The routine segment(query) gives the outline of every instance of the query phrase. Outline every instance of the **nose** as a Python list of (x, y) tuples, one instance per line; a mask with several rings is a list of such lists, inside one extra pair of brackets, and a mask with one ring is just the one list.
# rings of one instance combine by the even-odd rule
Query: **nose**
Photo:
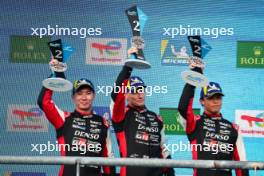
[(144, 99), (144, 93), (138, 93), (138, 97), (142, 99), (143, 97)]
[(213, 99), (213, 103), (215, 104), (219, 104), (221, 102), (217, 99)]
[(81, 97), (82, 100), (86, 100), (87, 98), (87, 96), (83, 95)]

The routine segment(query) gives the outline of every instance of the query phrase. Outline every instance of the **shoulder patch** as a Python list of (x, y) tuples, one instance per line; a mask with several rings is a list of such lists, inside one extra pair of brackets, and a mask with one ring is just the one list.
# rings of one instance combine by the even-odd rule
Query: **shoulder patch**
[(238, 131), (239, 130), (239, 126), (237, 124), (233, 123), (232, 124), (233, 128), (237, 130)]
[(125, 112), (126, 112), (131, 108), (127, 107), (125, 108)]
[(66, 118), (68, 117), (72, 114), (69, 112), (64, 112), (65, 119)]
[(201, 116), (199, 115), (195, 115), (195, 119), (196, 121), (201, 119)]
[(156, 116), (159, 121), (163, 122), (163, 120), (162, 116), (158, 115)]
[(103, 122), (106, 127), (108, 128), (110, 125), (109, 119), (105, 118), (107, 117), (101, 117), (103, 118)]

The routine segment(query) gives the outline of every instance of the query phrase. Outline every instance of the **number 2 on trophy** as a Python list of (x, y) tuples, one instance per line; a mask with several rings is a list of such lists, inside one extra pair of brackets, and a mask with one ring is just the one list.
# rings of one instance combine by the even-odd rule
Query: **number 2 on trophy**
[(57, 58), (62, 58), (62, 51), (61, 50), (57, 50), (54, 52), (59, 53), (54, 57)]
[(140, 27), (139, 21), (134, 20), (133, 23), (135, 24), (136, 22), (136, 25), (133, 30), (136, 31), (140, 32), (139, 25)]
[(194, 53), (198, 54), (199, 55), (201, 54), (200, 50), (201, 52), (201, 47), (197, 45), (194, 46), (195, 50), (194, 48)]

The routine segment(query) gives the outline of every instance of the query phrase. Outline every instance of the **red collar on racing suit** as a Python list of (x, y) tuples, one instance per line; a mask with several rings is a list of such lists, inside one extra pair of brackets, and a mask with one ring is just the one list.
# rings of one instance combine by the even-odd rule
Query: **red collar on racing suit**
[(205, 112), (203, 112), (203, 115), (210, 118), (215, 119), (219, 119), (219, 121), (222, 117), (222, 114), (221, 113), (217, 114), (209, 114)]

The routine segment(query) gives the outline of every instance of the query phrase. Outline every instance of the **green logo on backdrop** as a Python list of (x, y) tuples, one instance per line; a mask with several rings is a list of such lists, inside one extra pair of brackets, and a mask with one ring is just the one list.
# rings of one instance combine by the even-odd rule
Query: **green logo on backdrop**
[(258, 42), (242, 41), (238, 41), (237, 44), (237, 67), (248, 68), (264, 68), (264, 42)]
[(10, 55), (11, 62), (38, 63), (48, 63), (50, 59), (50, 53), (49, 48), (47, 44), (50, 40), (50, 38), (49, 37), (45, 37), (41, 38), (30, 36), (11, 36), (11, 57)]
[[(184, 127), (182, 126), (180, 122), (181, 118), (177, 108), (160, 108), (160, 115), (162, 116), (165, 130), (165, 134), (168, 135), (186, 135)], [(193, 109), (194, 114), (199, 115), (200, 113), (200, 109)]]

